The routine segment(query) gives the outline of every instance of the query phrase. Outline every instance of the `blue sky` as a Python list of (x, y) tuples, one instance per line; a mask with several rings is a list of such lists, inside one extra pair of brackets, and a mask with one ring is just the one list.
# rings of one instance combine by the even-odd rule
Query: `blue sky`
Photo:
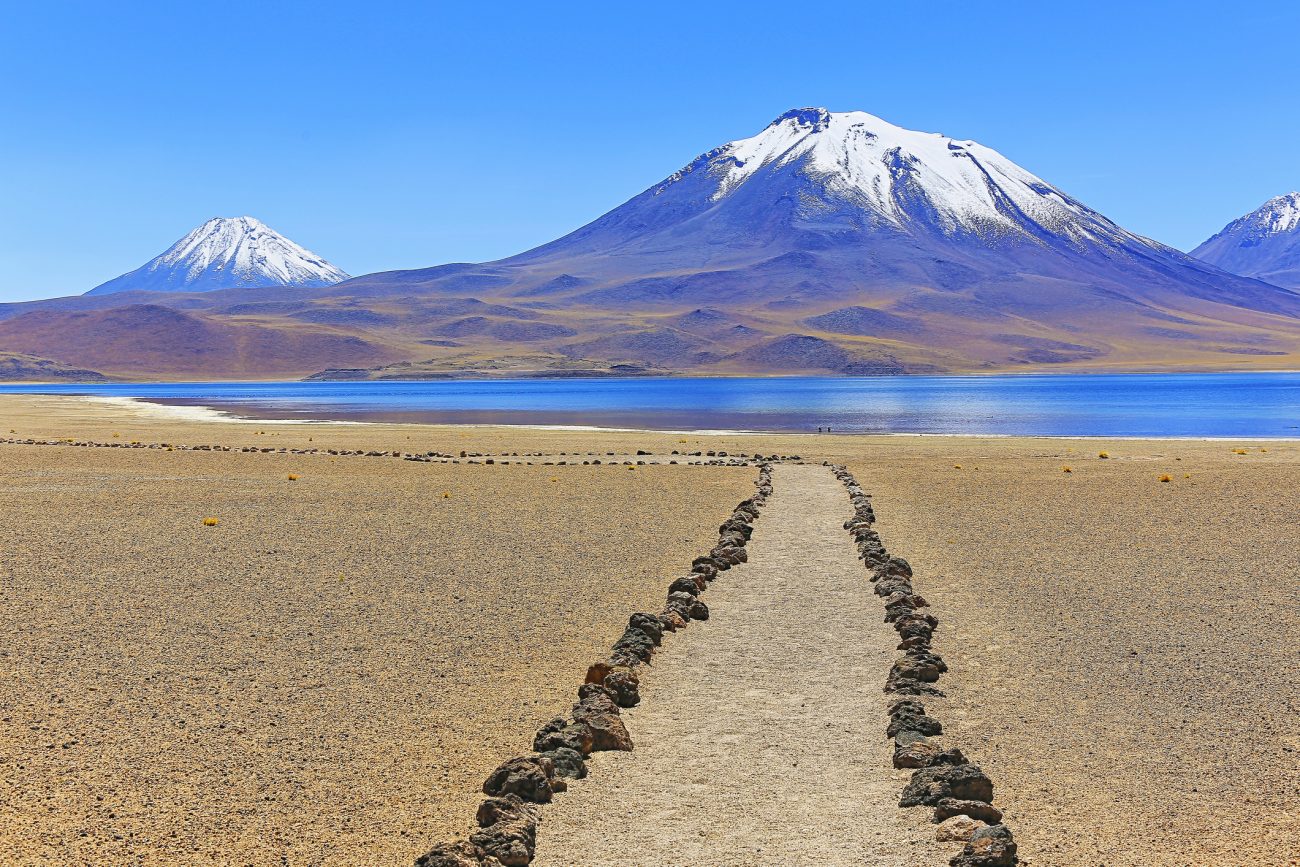
[(1300, 11), (1286, 3), (1057, 3), (789, 3), (523, 4), (353, 3), (28, 3), (0, 2), (0, 301), (79, 293), (141, 264), (209, 216), (253, 215), (352, 273), (498, 258), (552, 239), (614, 207), (713, 146), (755, 133), (783, 110), (807, 105), (866, 110), (899, 125), (982, 141), (1133, 230), (1186, 250), (1273, 195), (1300, 187), (1300, 99), (1293, 56)]

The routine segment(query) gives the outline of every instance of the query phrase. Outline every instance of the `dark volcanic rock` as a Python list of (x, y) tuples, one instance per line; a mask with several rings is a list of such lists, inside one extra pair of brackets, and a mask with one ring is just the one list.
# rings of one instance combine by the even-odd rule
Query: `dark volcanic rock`
[(887, 691), (903, 692), (909, 694), (925, 694), (929, 691), (921, 687), (925, 684), (934, 683), (947, 668), (940, 657), (934, 654), (919, 650), (910, 650), (896, 661), (889, 674), (886, 686)]
[(550, 759), (535, 755), (512, 758), (501, 764), (484, 783), (482, 789), (485, 794), (496, 796), (512, 794), (532, 803), (550, 803), (554, 792), (564, 791), (567, 785), (555, 777), (555, 765)]
[(959, 765), (968, 763), (960, 750), (955, 748), (945, 750), (939, 744), (911, 731), (903, 731), (896, 737), (893, 758), (893, 767), (900, 769), (912, 769), (943, 765)]
[(642, 662), (648, 662), (654, 653), (657, 643), (651, 635), (636, 627), (629, 626), (614, 645), (612, 650), (614, 657), (631, 657)]
[[(472, 843), (465, 841), (438, 843), (428, 852), (416, 859), (414, 867), (484, 867), (483, 852)], [(495, 865), (501, 863), (494, 858), (489, 863)]]
[(693, 578), (685, 577), (677, 579), (670, 584), (669, 589), (670, 592), (684, 592), (695, 597), (700, 593), (701, 589)]
[(621, 667), (612, 670), (606, 676), (602, 682), (603, 687), (611, 694), (616, 704), (622, 708), (628, 708), (636, 706), (639, 702), (639, 679), (634, 669)]
[(596, 694), (592, 693), (582, 697), (579, 703), (574, 706), (573, 713), (574, 720), (587, 726), (592, 732), (592, 751), (632, 750), (633, 746), (630, 736), (618, 713), (618, 709), (613, 700), (608, 694)]
[(905, 731), (912, 731), (922, 735), (931, 736), (942, 734), (942, 724), (938, 720), (928, 716), (920, 702), (909, 700), (902, 700), (893, 704), (890, 709), (891, 720), (887, 728), (886, 736), (892, 738)]
[(933, 821), (937, 823), (941, 822), (956, 815), (966, 815), (991, 825), (995, 825), (1001, 822), (1002, 814), (1000, 810), (988, 803), (976, 800), (964, 800), (952, 798), (942, 798), (935, 806)]
[(535, 850), (538, 819), (535, 815), (521, 814), (518, 818), (501, 820), (470, 835), (470, 841), (487, 855), (492, 856), (504, 867), (524, 867), (531, 863)]
[(574, 779), (581, 779), (587, 777), (587, 769), (581, 753), (571, 748), (559, 747), (559, 748), (538, 754), (541, 757), (549, 759), (554, 763), (556, 776)]
[(663, 627), (656, 615), (645, 613), (635, 613), (629, 617), (629, 628), (637, 629), (651, 637), (656, 646), (662, 643)]
[(923, 768), (914, 772), (900, 798), (900, 806), (907, 807), (923, 805), (934, 806), (944, 798), (981, 801), (991, 803), (993, 795), (993, 784), (978, 766), (969, 764), (951, 766), (943, 765)]
[(998, 824), (976, 830), (961, 852), (949, 861), (950, 867), (1011, 867), (1019, 863), (1016, 853), (1017, 846), (1009, 829), (1004, 825)]
[(886, 565), (886, 570), (887, 574), (903, 576), (909, 578), (913, 577), (913, 572), (908, 561), (900, 557), (890, 557)]
[(548, 752), (556, 749), (565, 748), (574, 750), (585, 756), (591, 754), (593, 742), (593, 731), (586, 725), (559, 717), (544, 725), (536, 734), (533, 744), (533, 749), (538, 752)]

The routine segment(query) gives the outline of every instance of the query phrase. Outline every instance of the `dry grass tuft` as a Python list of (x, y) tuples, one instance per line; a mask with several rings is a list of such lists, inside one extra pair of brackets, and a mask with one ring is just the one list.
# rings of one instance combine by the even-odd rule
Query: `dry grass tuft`
[(211, 527), (219, 525), (219, 519), (215, 517), (205, 517), (202, 521), (203, 526)]
[(286, 476), (289, 481), (297, 481), (300, 477), (296, 474), (291, 473)]
[(1072, 473), (1072, 468), (1068, 466), (1063, 466), (1062, 468), (1062, 472), (1068, 474)]
[(1233, 450), (1233, 453), (1239, 455), (1247, 455), (1247, 449), (1238, 448)]

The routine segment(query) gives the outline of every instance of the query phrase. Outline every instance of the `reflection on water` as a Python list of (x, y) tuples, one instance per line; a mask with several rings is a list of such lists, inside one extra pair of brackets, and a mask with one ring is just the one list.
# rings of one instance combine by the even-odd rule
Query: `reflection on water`
[(805, 432), (828, 428), (834, 433), (901, 433), (1027, 435), (1300, 437), (1300, 373), (1235, 373), (1231, 374), (1170, 374), (825, 378), (678, 378), (360, 382), (194, 383), (0, 386), (3, 393), (52, 393), (136, 397), (160, 402), (210, 406), (250, 417), (339, 419), (439, 423), (566, 425), (684, 430), (718, 429)]

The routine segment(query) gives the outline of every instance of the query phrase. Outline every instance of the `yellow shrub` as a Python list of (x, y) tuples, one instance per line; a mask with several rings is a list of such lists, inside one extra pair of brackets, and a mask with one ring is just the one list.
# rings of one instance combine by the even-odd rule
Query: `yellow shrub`
[(287, 475), (288, 480), (295, 481), (299, 479), (299, 475), (291, 473)]
[(1101, 459), (1109, 459), (1109, 455), (1107, 451), (1102, 451), (1097, 455)]
[(1067, 474), (1072, 473), (1072, 468), (1068, 466), (1063, 466), (1062, 468), (1062, 472)]
[(1233, 453), (1239, 455), (1247, 455), (1247, 451), (1244, 449), (1238, 448), (1233, 450)]
[(1167, 483), (1172, 481), (1172, 477), (1168, 474), (1164, 474), (1159, 477), (1159, 481), (1163, 483)]
[(207, 517), (202, 520), (203, 526), (209, 526), (207, 527), (217, 526), (219, 522), (218, 518), (214, 517)]
[(452, 496), (450, 491), (446, 491), (442, 492), (442, 498), (447, 499), (451, 498), (451, 496)]
[(953, 468), (957, 470), (961, 470), (963, 466), (959, 464), (955, 464), (954, 463)]

